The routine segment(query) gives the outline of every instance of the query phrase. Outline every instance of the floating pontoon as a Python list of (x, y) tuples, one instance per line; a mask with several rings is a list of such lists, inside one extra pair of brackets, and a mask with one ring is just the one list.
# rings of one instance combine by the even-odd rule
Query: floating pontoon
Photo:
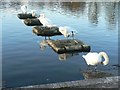
[(56, 27), (49, 27), (45, 26), (47, 27), (43, 26), (35, 26), (37, 27), (33, 27), (33, 33), (34, 33), (38, 36), (49, 36), (62, 35), (60, 31), (59, 33), (59, 28), (55, 26)]
[(37, 19), (25, 19), (24, 22), (27, 26), (41, 26), (43, 24), (38, 20), (40, 19), (35, 18)]
[(23, 13), (21, 13), (17, 15), (19, 19), (26, 19), (30, 18), (28, 19), (37, 18), (36, 16), (32, 16), (32, 13), (27, 14)]
[(79, 40), (73, 39), (67, 39), (63, 40), (47, 40), (48, 45), (53, 48), (53, 50), (59, 54), (70, 52), (90, 52), (90, 48), (91, 49), (89, 45), (86, 44)]

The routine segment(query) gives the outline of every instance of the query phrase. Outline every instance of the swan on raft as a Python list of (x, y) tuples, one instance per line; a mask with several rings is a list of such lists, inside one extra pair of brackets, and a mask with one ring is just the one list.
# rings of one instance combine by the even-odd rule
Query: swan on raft
[(70, 27), (66, 26), (63, 27), (59, 27), (59, 30), (64, 36), (65, 37), (69, 38), (67, 37), (73, 37), (74, 40), (74, 35), (78, 32)]
[(21, 7), (22, 13), (26, 14), (27, 12), (27, 7), (28, 6), (24, 5), (22, 6)]
[(36, 10), (32, 10), (28, 12), (27, 6), (26, 5), (22, 5), (24, 6), (21, 6), (22, 13), (26, 14), (31, 13), (33, 17), (38, 17), (39, 16), (36, 12)]
[(52, 27), (57, 26), (50, 23), (51, 21), (47, 18), (46, 18), (44, 14), (40, 14), (40, 17), (38, 18), (39, 20), (43, 25), (43, 26)]
[[(104, 52), (97, 53), (95, 52), (91, 52), (86, 55), (82, 55), (82, 56), (85, 60), (88, 65), (99, 65), (97, 64), (107, 65), (109, 63), (109, 59), (108, 55)], [(102, 60), (102, 56), (104, 59), (105, 60)]]
[(33, 17), (38, 17), (39, 16), (36, 12), (36, 10), (31, 10), (30, 14), (31, 12)]

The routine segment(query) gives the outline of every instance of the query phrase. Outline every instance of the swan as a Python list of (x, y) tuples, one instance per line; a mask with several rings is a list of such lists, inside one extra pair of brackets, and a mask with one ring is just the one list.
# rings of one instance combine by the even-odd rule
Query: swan
[[(82, 55), (82, 56), (85, 60), (88, 65), (99, 65), (97, 64), (107, 65), (109, 63), (109, 59), (108, 55), (104, 52), (97, 53), (95, 52), (90, 52), (86, 55)], [(104, 59), (105, 60), (102, 60), (102, 56)]]
[(31, 13), (33, 17), (38, 17), (38, 13), (37, 15), (36, 10), (31, 10), (31, 12), (29, 13)]
[(26, 14), (27, 12), (27, 7), (28, 6), (25, 5), (21, 6), (21, 8), (22, 12)]
[(27, 6), (26, 5), (22, 5), (24, 6), (21, 6), (21, 9), (24, 14), (31, 13), (33, 17), (38, 17), (37, 12), (36, 14), (36, 10), (32, 10), (28, 12)]
[(41, 16), (38, 18), (39, 20), (43, 25), (43, 26), (52, 27), (57, 26), (52, 24), (51, 24), (49, 19), (47, 19), (43, 13), (39, 15)]
[(75, 34), (76, 31), (67, 26), (63, 26), (65, 27), (59, 27), (59, 31), (65, 36), (63, 37), (73, 37), (74, 40), (74, 36), (76, 33)]

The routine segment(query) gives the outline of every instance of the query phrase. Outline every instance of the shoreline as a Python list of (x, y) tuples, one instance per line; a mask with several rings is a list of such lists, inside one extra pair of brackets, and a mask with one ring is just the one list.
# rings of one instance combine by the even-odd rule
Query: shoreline
[(29, 89), (34, 88), (40, 88), (47, 89), (48, 88), (53, 89), (68, 88), (119, 88), (120, 84), (120, 76), (113, 76), (111, 77), (106, 77), (102, 78), (90, 79), (81, 80), (71, 81), (62, 82), (54, 83), (46, 84), (34, 85), (30, 86), (18, 87), (15, 89), (24, 89), (31, 88)]

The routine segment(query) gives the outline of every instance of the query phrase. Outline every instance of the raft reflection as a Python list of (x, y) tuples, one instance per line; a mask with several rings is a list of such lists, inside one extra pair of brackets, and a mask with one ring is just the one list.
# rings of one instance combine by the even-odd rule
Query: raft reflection
[[(80, 52), (75, 52), (77, 51), (73, 52), (75, 51), (68, 53), (64, 53), (60, 54), (56, 53), (58, 54), (58, 59), (62, 61), (68, 60), (67, 59), (80, 54), (78, 53)], [(41, 51), (45, 51), (48, 45), (50, 47), (48, 43), (48, 40), (46, 39), (44, 40), (42, 40), (39, 45), (40, 45), (40, 47)]]
[(80, 54), (77, 52), (71, 52), (73, 53), (68, 53), (58, 54), (59, 60), (64, 61), (71, 57), (78, 55)]
[(41, 50), (45, 50), (48, 45), (47, 40), (42, 40), (40, 43), (40, 48)]

